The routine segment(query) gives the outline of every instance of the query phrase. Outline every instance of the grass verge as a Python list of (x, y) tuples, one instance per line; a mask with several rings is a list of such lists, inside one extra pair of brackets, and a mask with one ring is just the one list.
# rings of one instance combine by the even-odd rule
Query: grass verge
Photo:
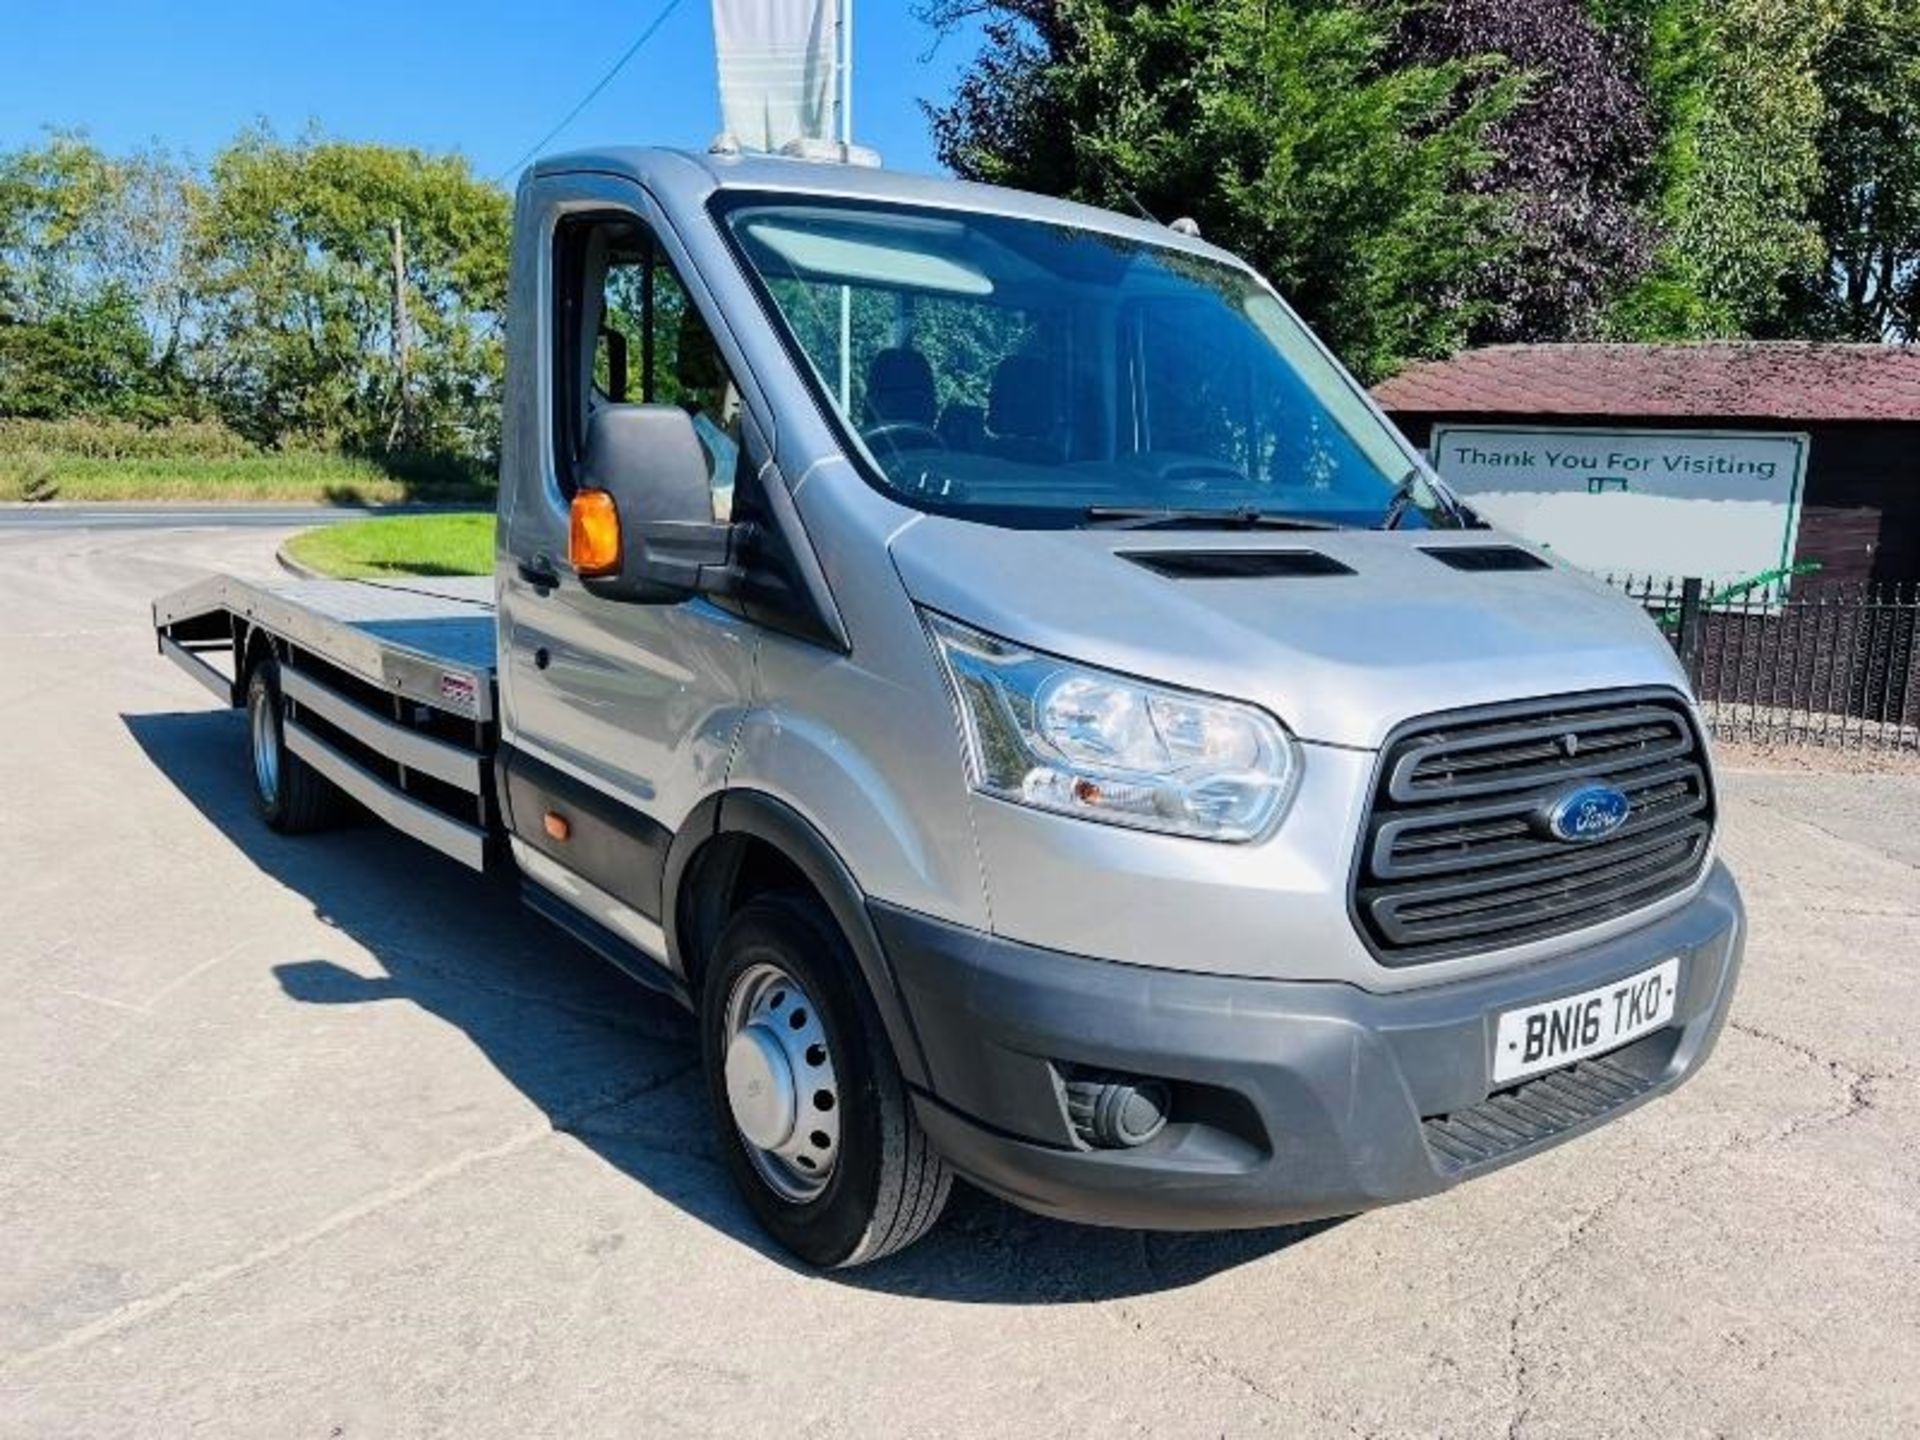
[(302, 532), (286, 541), (285, 552), (296, 562), (327, 575), (345, 578), (391, 578), (401, 576), (457, 576), (490, 574), (493, 568), (494, 517), (490, 512), (389, 517), (342, 523)]
[(172, 501), (243, 503), (383, 504), (417, 501), (449, 503), (491, 499), (491, 489), (476, 482), (401, 479), (369, 460), (324, 453), (253, 454), (235, 457), (150, 457), (102, 458), (42, 452), (0, 453), (0, 501), (115, 502)]

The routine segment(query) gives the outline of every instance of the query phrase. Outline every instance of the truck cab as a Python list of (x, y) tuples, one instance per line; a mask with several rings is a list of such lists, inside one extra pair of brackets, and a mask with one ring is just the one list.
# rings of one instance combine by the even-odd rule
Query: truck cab
[[(1475, 519), (1258, 274), (1193, 234), (1076, 205), (977, 185), (784, 158), (616, 149), (545, 160), (522, 181), (515, 210), (491, 669), (469, 677), (475, 774), (467, 841), (517, 876), (532, 904), (692, 1009), (727, 1164), (761, 1222), (810, 1263), (855, 1265), (900, 1249), (935, 1223), (955, 1173), (1026, 1208), (1087, 1223), (1162, 1228), (1254, 1226), (1336, 1215), (1430, 1194), (1585, 1131), (1681, 1083), (1707, 1058), (1730, 1002), (1745, 933), (1739, 895), (1715, 853), (1716, 807), (1705, 728), (1672, 651), (1631, 603)], [(258, 657), (293, 671), (323, 645), (227, 608), (236, 702)], [(306, 730), (278, 680), (251, 732), (256, 752)], [(161, 606), (162, 645), (206, 645), (205, 607)], [(302, 781), (297, 753), (276, 762), (280, 787)]]

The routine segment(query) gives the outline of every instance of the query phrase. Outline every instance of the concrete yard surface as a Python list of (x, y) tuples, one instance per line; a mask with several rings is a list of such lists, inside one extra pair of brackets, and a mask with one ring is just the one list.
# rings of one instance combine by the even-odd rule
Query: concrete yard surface
[(178, 528), (155, 524), (0, 530), (0, 1194), (0, 1436), (477, 1437), (690, 1435), (1903, 1436), (1920, 1430), (1920, 777), (1735, 771), (1723, 775), (1724, 843), (1751, 907), (1752, 942), (1729, 1030), (1698, 1080), (1589, 1137), (1421, 1203), (1306, 1229), (1195, 1236), (1096, 1231), (1037, 1219), (964, 1189), (925, 1244), (868, 1270), (816, 1276), (789, 1264), (757, 1232), (718, 1165), (688, 1021), (522, 910), (515, 896), (370, 823), (303, 840), (273, 836), (250, 813), (241, 722), (153, 652), (147, 601), (213, 567), (269, 575), (279, 529)]

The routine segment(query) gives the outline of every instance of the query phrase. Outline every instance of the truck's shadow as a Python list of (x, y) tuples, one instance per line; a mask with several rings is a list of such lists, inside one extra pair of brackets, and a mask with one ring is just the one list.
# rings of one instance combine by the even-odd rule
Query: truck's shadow
[[(736, 1196), (720, 1164), (695, 1057), (693, 1023), (677, 1005), (648, 991), (522, 908), (510, 887), (485, 880), (373, 822), (294, 840), (271, 833), (253, 814), (246, 786), (243, 726), (232, 712), (190, 712), (123, 716), (136, 742), (190, 802), (261, 870), (311, 901), (316, 914), (371, 954), (386, 974), (371, 978), (327, 959), (292, 957), (273, 968), (287, 996), (303, 1004), (338, 1006), (408, 1001), (463, 1031), (504, 1077), (551, 1117), (553, 1125), (674, 1204), (779, 1264), (793, 1263), (766, 1240)], [(941, 1227), (919, 1245), (890, 1261), (828, 1277), (840, 1283), (964, 1302), (1070, 1303), (1180, 1287), (1305, 1239), (1323, 1226), (1193, 1235), (1152, 1235), (1075, 1226), (1034, 1217), (960, 1184)]]

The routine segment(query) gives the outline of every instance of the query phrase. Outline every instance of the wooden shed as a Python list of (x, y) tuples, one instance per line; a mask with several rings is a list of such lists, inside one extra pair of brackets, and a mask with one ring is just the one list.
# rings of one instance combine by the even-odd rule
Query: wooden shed
[[(1556, 517), (1562, 529), (1588, 515), (1626, 516), (1614, 548), (1665, 544), (1663, 555), (1711, 553), (1729, 527), (1750, 522), (1762, 501), (1779, 511), (1787, 477), (1747, 493), (1739, 469), (1769, 443), (1799, 466), (1780, 528), (1779, 563), (1818, 562), (1823, 580), (1884, 583), (1920, 581), (1920, 347), (1794, 342), (1511, 345), (1466, 351), (1446, 361), (1418, 364), (1378, 386), (1374, 395), (1415, 444), (1429, 449), (1440, 471), (1469, 494), (1507, 484), (1560, 489), (1552, 512), (1535, 505), (1512, 513)], [(1488, 479), (1484, 464), (1543, 462), (1553, 447), (1579, 449), (1583, 441), (1592, 463), (1565, 476)], [(1621, 508), (1626, 491), (1658, 489), (1661, 468), (1682, 477), (1683, 496), (1660, 495), (1668, 509), (1634, 512)], [(1612, 506), (1584, 509), (1580, 494), (1606, 495)], [(1502, 452), (1484, 437), (1526, 440)], [(1495, 515), (1525, 532), (1526, 523)]]

